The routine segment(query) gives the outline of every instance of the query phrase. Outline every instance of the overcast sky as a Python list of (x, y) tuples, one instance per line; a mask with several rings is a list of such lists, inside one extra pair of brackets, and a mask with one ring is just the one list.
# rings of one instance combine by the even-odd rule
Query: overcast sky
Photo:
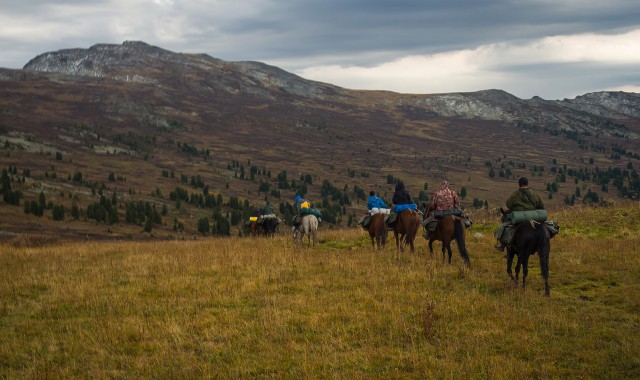
[(0, 0), (0, 68), (21, 68), (32, 58), (41, 53), (70, 48), (87, 48), (97, 43), (121, 43), (127, 40), (139, 40), (175, 52), (204, 53), (228, 61), (250, 60), (268, 63), (307, 78), (353, 89), (371, 89), (422, 94), (502, 89), (525, 100), (536, 95), (546, 99), (573, 98), (588, 92), (618, 90), (640, 93), (640, 3), (635, 0), (365, 0)]

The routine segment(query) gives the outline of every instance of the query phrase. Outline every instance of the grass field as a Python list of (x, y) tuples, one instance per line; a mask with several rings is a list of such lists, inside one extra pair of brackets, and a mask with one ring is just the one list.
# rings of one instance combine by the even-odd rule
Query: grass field
[[(443, 264), (439, 252), (430, 257), (425, 239), (418, 240), (416, 254), (396, 253), (393, 238), (382, 253), (373, 251), (363, 230), (321, 230), (318, 249), (297, 248), (284, 234), (271, 239), (255, 238), (202, 239), (195, 241), (42, 243), (27, 237), (0, 246), (0, 378), (458, 378), (640, 378), (640, 209), (633, 207), (590, 209), (550, 213), (563, 229), (552, 241), (550, 268), (551, 297), (545, 297), (536, 256), (532, 261), (526, 290), (514, 288), (506, 274), (504, 256), (494, 250), (491, 232), (498, 224), (489, 217), (477, 217), (475, 226), (466, 234), (473, 267), (465, 269), (455, 247), (453, 265)], [(485, 236), (473, 238), (475, 231)]]

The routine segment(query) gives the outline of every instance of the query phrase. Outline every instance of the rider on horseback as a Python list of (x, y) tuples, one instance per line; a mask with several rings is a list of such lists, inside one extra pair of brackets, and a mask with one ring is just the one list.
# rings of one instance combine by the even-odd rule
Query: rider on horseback
[[(431, 221), (442, 217), (448, 212), (451, 214), (460, 207), (460, 200), (455, 191), (449, 188), (448, 180), (442, 180), (441, 182), (440, 189), (435, 192), (429, 207), (433, 212), (424, 223), (425, 226)], [(425, 228), (426, 232), (423, 236), (427, 239), (429, 239), (429, 231)]]
[(368, 227), (371, 220), (371, 216), (379, 213), (384, 214), (389, 214), (391, 210), (387, 208), (387, 204), (381, 198), (376, 195), (375, 191), (370, 191), (370, 196), (368, 200), (367, 205), (369, 213), (361, 218), (357, 223), (366, 229)]
[(387, 224), (391, 226), (395, 223), (395, 220), (398, 214), (406, 209), (415, 210), (417, 209), (417, 205), (413, 202), (409, 193), (406, 189), (404, 184), (402, 181), (398, 181), (395, 187), (395, 191), (392, 199), (393, 207), (393, 214), (389, 215), (386, 220)]
[(387, 214), (389, 213), (389, 209), (387, 209), (387, 205), (386, 204), (381, 198), (376, 195), (375, 191), (371, 191), (370, 196), (367, 203), (367, 206), (371, 214), (379, 213), (383, 213)]
[(301, 221), (301, 217), (308, 214), (311, 214), (317, 217), (319, 222), (321, 221), (321, 215), (320, 211), (312, 207), (311, 202), (303, 198), (299, 195), (296, 195), (294, 199), (295, 204), (298, 211), (298, 215), (294, 216), (292, 223), (293, 222), (294, 227), (299, 225)]
[(270, 218), (274, 218), (276, 217), (273, 206), (269, 201), (267, 201), (262, 211), (262, 213), (261, 218), (264, 219)]
[(406, 189), (404, 184), (402, 181), (398, 181), (395, 187), (395, 191), (391, 202), (395, 205), (408, 204), (413, 204), (411, 197), (409, 193)]
[[(540, 196), (528, 187), (528, 179), (524, 177), (521, 177), (518, 182), (520, 188), (512, 194), (506, 202), (506, 205), (509, 210), (514, 211), (545, 210), (544, 205)], [(498, 243), (495, 247), (498, 251), (503, 252), (506, 246), (510, 242), (502, 240), (505, 229), (506, 229), (512, 225), (510, 221), (506, 221), (501, 224), (493, 235), (498, 239)]]

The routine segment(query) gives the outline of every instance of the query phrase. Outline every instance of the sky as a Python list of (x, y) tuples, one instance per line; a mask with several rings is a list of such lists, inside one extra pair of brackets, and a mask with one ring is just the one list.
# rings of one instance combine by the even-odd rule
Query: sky
[(0, 67), (19, 69), (38, 54), (70, 48), (86, 48), (99, 43), (119, 44), (128, 40), (142, 41), (174, 52), (202, 53), (228, 61), (258, 61), (273, 65), (306, 78), (351, 89), (382, 90), (415, 94), (429, 94), (501, 89), (523, 99), (539, 96), (548, 100), (570, 98), (596, 91), (623, 91), (640, 93), (640, 2), (634, 0), (338, 0), (0, 0)]

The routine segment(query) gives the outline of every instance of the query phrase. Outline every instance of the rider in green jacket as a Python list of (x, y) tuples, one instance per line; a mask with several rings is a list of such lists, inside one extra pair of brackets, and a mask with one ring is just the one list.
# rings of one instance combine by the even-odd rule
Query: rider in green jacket
[[(528, 178), (522, 177), (518, 180), (519, 189), (513, 193), (506, 202), (507, 208), (512, 211), (524, 211), (544, 209), (544, 205), (542, 200), (538, 194), (528, 188)], [(511, 223), (507, 221), (502, 223), (495, 232), (494, 235), (498, 240), (498, 244), (494, 247), (501, 252), (506, 248), (501, 239), (504, 231)]]

